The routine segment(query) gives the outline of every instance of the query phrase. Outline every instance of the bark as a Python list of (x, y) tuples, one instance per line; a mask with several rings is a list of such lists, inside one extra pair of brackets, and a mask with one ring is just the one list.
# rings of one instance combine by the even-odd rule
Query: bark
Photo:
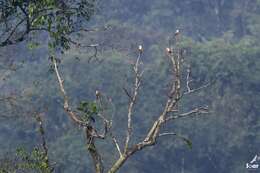
[(129, 156), (124, 155), (120, 157), (111, 168), (108, 172), (109, 173), (116, 173), (119, 169), (120, 168), (121, 168), (123, 164), (124, 164), (128, 157)]
[(87, 142), (87, 148), (90, 154), (94, 164), (95, 169), (95, 173), (103, 173), (104, 171), (102, 160), (101, 156), (98, 151), (95, 144), (95, 136), (94, 138), (92, 134), (93, 128), (91, 127), (87, 127), (86, 130), (86, 136), (88, 141)]

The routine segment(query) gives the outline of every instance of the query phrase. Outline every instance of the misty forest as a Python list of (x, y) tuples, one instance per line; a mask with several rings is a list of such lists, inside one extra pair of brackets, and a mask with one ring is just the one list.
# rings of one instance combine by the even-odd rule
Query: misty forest
[(260, 0), (44, 0), (0, 0), (0, 173), (242, 173), (260, 171), (260, 21)]

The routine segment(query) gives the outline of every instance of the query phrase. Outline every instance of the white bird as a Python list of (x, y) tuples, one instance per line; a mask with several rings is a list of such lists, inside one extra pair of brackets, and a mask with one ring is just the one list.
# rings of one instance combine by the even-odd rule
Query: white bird
[(138, 49), (140, 52), (143, 52), (143, 47), (144, 46), (140, 45), (139, 44)]
[(166, 51), (167, 53), (171, 54), (172, 52), (170, 48), (168, 47), (167, 46)]
[(99, 90), (96, 90), (95, 94), (97, 99), (100, 97), (100, 93)]
[(178, 28), (175, 33), (175, 37), (176, 36), (180, 34), (180, 30)]

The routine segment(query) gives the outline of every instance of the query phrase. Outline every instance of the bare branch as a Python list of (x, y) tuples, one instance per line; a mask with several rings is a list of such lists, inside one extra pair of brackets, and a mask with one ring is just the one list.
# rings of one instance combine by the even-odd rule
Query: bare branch
[(167, 117), (165, 120), (165, 122), (166, 122), (170, 120), (181, 118), (192, 116), (200, 114), (207, 114), (209, 113), (208, 108), (209, 107), (198, 107), (200, 108), (196, 108), (188, 112), (177, 115)]
[(63, 106), (65, 111), (66, 111), (72, 120), (79, 125), (85, 126), (87, 124), (84, 121), (80, 120), (77, 116), (71, 109), (69, 106), (69, 102), (68, 97), (64, 88), (63, 83), (64, 82), (61, 77), (58, 69), (57, 62), (56, 58), (52, 57), (52, 62), (54, 66), (54, 70), (57, 77), (60, 89), (61, 92), (63, 96), (64, 102)]
[(173, 110), (178, 110), (177, 105), (182, 96), (181, 93), (181, 84), (180, 67), (180, 50), (178, 49), (174, 51), (173, 48), (166, 48), (168, 58), (170, 59), (172, 67), (173, 73), (174, 82), (172, 84), (171, 89), (168, 95), (169, 97), (169, 98), (165, 107), (165, 111), (169, 112)]
[(131, 95), (125, 87), (123, 87), (123, 89), (125, 93), (129, 98), (130, 100), (134, 100), (133, 99)]
[(115, 145), (117, 149), (120, 156), (121, 158), (123, 156), (120, 148), (116, 138), (112, 135), (111, 135), (113, 142)]
[(193, 93), (205, 88), (209, 86), (211, 84), (209, 83), (208, 83), (204, 85), (203, 85), (200, 87), (195, 89), (191, 89), (190, 84), (192, 81), (193, 83), (193, 79), (191, 79), (191, 68), (189, 64), (187, 71), (186, 81), (186, 85), (187, 91), (183, 93), (185, 95)]
[(133, 68), (135, 75), (134, 91), (133, 96), (128, 95), (131, 99), (128, 108), (128, 120), (126, 140), (125, 142), (124, 153), (126, 153), (128, 149), (129, 142), (131, 137), (132, 129), (132, 119), (133, 107), (136, 101), (136, 100), (140, 86), (140, 80), (141, 80), (139, 71), (140, 59), (142, 52), (142, 48), (143, 47), (139, 46), (139, 54), (137, 59)]
[(95, 101), (98, 105), (99, 103), (100, 108), (99, 113), (97, 115), (99, 118), (103, 120), (104, 128), (103, 134), (95, 136), (98, 138), (105, 139), (112, 126), (112, 120), (108, 120), (105, 116), (103, 110), (103, 105), (101, 97), (102, 95), (100, 91), (96, 90), (96, 101)]
[(77, 32), (81, 31), (86, 32), (94, 32), (101, 31), (105, 31), (112, 28), (111, 27), (110, 25), (107, 26), (105, 26), (101, 28), (82, 28), (76, 31)]
[(178, 103), (182, 96), (180, 93), (181, 86), (180, 68), (180, 61), (179, 52), (177, 52), (177, 55), (175, 54), (172, 48), (166, 48), (167, 54), (170, 60), (171, 60), (173, 72), (173, 76), (175, 80), (172, 84), (171, 89), (168, 95), (169, 97), (165, 104), (164, 109), (159, 117), (154, 123), (143, 142), (149, 143), (148, 145), (149, 147), (150, 143), (154, 143), (156, 142), (156, 138), (158, 137), (161, 126), (165, 121), (166, 115), (170, 112), (174, 111), (178, 111), (178, 108), (176, 108), (177, 103)]
[(191, 75), (191, 71), (190, 67), (188, 67), (187, 72), (186, 81), (187, 93), (190, 93), (191, 92), (190, 83), (194, 80), (190, 79)]
[(160, 137), (172, 135), (175, 136), (178, 135), (176, 133), (168, 132), (166, 133), (162, 133), (157, 136)]
[(116, 148), (118, 152), (120, 157), (122, 157), (123, 154), (122, 153), (118, 142), (116, 138), (110, 130), (112, 126), (112, 120), (109, 121), (103, 114), (103, 105), (101, 97), (102, 97), (102, 93), (98, 90), (96, 90), (96, 103), (99, 103), (100, 105), (100, 109), (101, 109), (99, 114), (96, 115), (99, 117), (103, 120), (104, 124), (104, 131), (103, 136), (100, 137), (103, 139), (106, 137), (107, 133), (109, 133)]
[(201, 90), (208, 87), (208, 85), (209, 87), (211, 83), (210, 82), (197, 88), (188, 90), (189, 91), (182, 93), (185, 95), (193, 93)]
[(98, 47), (101, 45), (97, 43), (95, 44), (89, 44), (87, 45), (76, 41), (71, 39), (72, 38), (65, 38), (68, 42), (72, 44), (78, 48), (80, 47), (81, 48), (92, 48), (94, 51), (93, 55), (90, 56), (88, 62), (89, 62), (94, 58), (98, 59), (97, 58), (98, 50)]

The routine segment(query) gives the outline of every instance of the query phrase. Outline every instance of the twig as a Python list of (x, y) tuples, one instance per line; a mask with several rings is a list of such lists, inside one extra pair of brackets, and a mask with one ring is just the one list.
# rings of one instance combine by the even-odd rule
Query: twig
[(131, 95), (125, 87), (123, 87), (123, 89), (125, 93), (129, 98), (132, 102), (133, 99)]
[(104, 138), (108, 135), (107, 134), (111, 128), (112, 126), (112, 119), (110, 122), (103, 114), (103, 106), (101, 97), (102, 93), (101, 95), (100, 91), (96, 90), (96, 103), (99, 103), (100, 105), (100, 110), (98, 114), (96, 115), (103, 120), (104, 127), (104, 131), (102, 135), (101, 135), (96, 136), (102, 139), (106, 139)]
[(174, 133), (168, 132), (166, 133), (162, 133), (157, 136), (159, 137), (172, 135), (175, 136), (178, 134)]
[(192, 81), (193, 83), (193, 79), (191, 79), (191, 70), (190, 65), (187, 70), (186, 83), (186, 85), (187, 91), (183, 93), (185, 95), (196, 92), (197, 91), (198, 91), (207, 87), (211, 84), (209, 83), (208, 83), (204, 85), (203, 85), (200, 87), (195, 89), (191, 89), (190, 84)]
[(198, 114), (208, 114), (209, 112), (207, 107), (198, 107), (200, 108), (196, 108), (188, 112), (177, 115), (167, 117), (165, 120), (165, 122), (169, 121), (170, 120), (181, 118), (182, 118), (195, 115)]
[(210, 82), (206, 84), (199, 87), (195, 89), (191, 89), (186, 92), (182, 93), (185, 95), (193, 93), (205, 88), (208, 88), (206, 87), (210, 86), (211, 83)]
[(187, 70), (186, 82), (187, 92), (190, 93), (191, 92), (190, 83), (194, 80), (190, 79), (191, 74), (191, 70), (189, 66)]
[(112, 135), (111, 135), (113, 142), (115, 145), (117, 149), (120, 156), (121, 158), (123, 156), (120, 148), (116, 138)]

